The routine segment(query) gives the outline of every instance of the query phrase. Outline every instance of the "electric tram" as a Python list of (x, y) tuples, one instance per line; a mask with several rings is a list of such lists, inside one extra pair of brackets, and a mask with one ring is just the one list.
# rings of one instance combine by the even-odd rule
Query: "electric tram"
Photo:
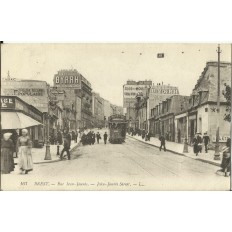
[(126, 137), (126, 133), (127, 123), (126, 116), (122, 115), (113, 115), (108, 118), (109, 130), (109, 142), (112, 143), (122, 143), (124, 142)]

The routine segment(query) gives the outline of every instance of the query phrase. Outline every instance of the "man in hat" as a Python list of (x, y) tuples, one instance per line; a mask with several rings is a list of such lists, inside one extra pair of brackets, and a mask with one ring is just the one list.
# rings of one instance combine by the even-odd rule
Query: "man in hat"
[(205, 151), (207, 154), (208, 149), (208, 145), (210, 141), (210, 139), (207, 133), (208, 132), (205, 132), (203, 138), (204, 143), (205, 147)]

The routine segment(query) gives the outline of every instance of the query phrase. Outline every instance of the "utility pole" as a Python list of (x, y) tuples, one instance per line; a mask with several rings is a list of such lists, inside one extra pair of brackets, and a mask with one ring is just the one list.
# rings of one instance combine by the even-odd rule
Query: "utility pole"
[(45, 156), (44, 160), (52, 160), (50, 150), (50, 139), (49, 141), (50, 133), (50, 98), (48, 102), (48, 106), (47, 119), (46, 117), (47, 123), (47, 129), (46, 144), (46, 149)]
[(220, 160), (219, 145), (219, 133), (220, 117), (220, 54), (222, 51), (220, 49), (220, 45), (219, 43), (217, 52), (218, 54), (218, 75), (217, 96), (217, 123), (216, 140), (215, 149), (214, 160)]

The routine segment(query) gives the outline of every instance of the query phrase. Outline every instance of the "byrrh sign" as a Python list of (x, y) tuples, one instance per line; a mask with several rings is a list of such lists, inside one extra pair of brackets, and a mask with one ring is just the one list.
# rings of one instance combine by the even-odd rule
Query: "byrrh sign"
[(54, 86), (70, 87), (79, 88), (81, 87), (80, 74), (75, 70), (62, 70), (57, 72), (59, 73), (54, 75)]

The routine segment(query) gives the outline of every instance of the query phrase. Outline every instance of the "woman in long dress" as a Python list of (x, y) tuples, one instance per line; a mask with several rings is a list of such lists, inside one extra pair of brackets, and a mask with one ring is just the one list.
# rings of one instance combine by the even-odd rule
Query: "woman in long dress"
[(31, 151), (32, 143), (29, 136), (28, 135), (28, 131), (27, 129), (23, 129), (22, 132), (22, 137), (21, 135), (18, 139), (17, 145), (18, 155), (18, 165), (22, 175), (23, 172), (25, 172), (25, 174), (28, 174), (28, 172), (33, 170), (33, 163)]
[(14, 161), (13, 156), (14, 146), (13, 142), (10, 138), (12, 134), (13, 133), (6, 133), (3, 135), (3, 139), (1, 141), (1, 173), (3, 174), (7, 174), (13, 171), (14, 169)]
[(193, 150), (196, 155), (197, 157), (199, 152), (198, 140), (197, 136), (196, 134), (193, 140)]

